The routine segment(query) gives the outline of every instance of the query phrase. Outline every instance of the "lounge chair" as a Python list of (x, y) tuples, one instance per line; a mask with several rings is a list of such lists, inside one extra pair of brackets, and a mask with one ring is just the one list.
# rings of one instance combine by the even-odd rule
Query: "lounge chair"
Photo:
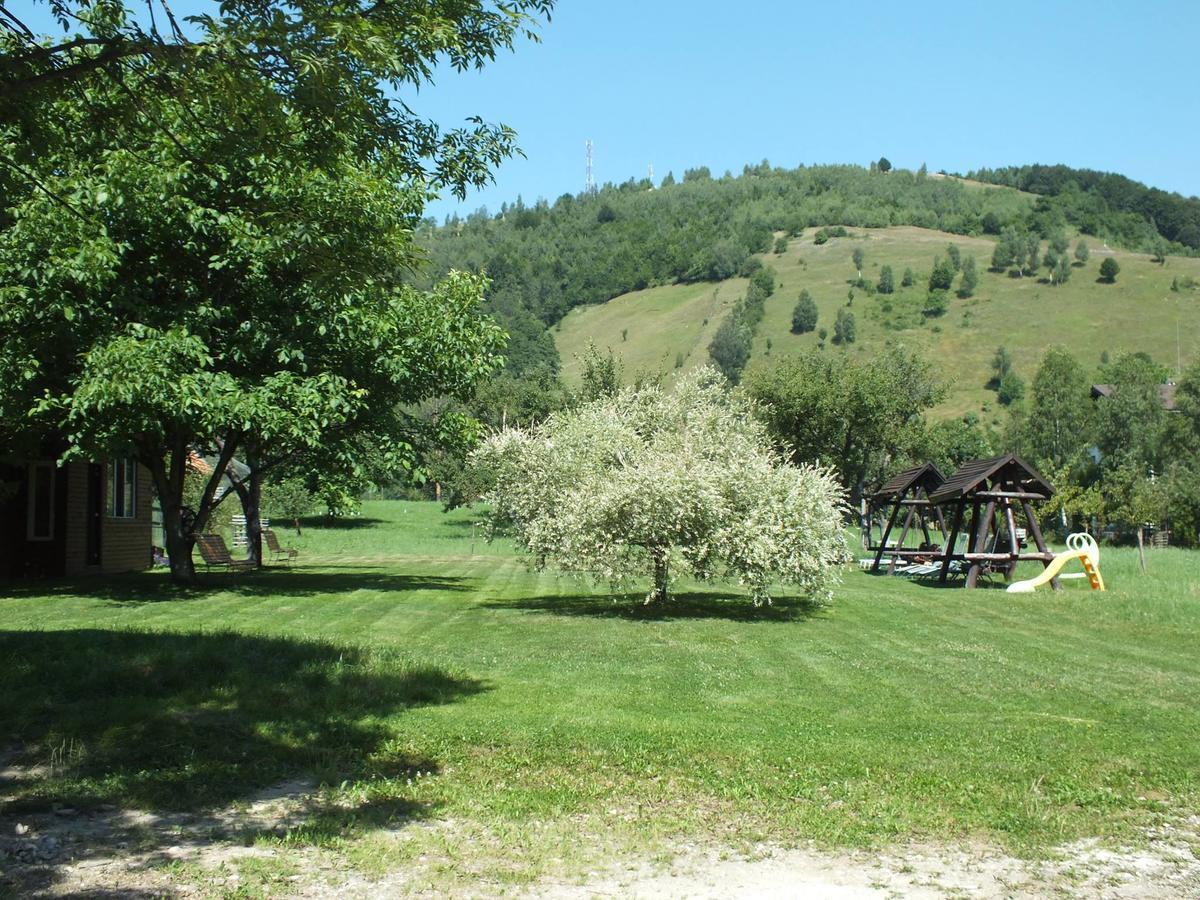
[(216, 568), (223, 568), (229, 571), (252, 569), (256, 566), (252, 560), (234, 560), (231, 555), (222, 537), (214, 534), (196, 535), (196, 543), (207, 571)]
[(284, 561), (290, 565), (293, 559), (298, 556), (298, 550), (292, 546), (285, 547), (281, 545), (277, 536), (271, 528), (265, 528), (262, 532), (273, 562)]

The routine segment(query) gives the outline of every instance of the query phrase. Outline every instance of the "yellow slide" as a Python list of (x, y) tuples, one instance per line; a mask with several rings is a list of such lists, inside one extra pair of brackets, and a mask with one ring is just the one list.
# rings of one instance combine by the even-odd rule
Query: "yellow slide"
[(1057, 554), (1043, 572), (1035, 578), (1012, 583), (1006, 590), (1011, 593), (1033, 592), (1037, 587), (1047, 584), (1058, 575), (1061, 569), (1068, 563), (1074, 560), (1080, 560), (1085, 571), (1081, 574), (1067, 575), (1062, 577), (1087, 577), (1092, 588), (1099, 591), (1105, 591), (1105, 585), (1099, 569), (1099, 547), (1090, 535), (1082, 533), (1068, 535), (1067, 544), (1070, 549), (1062, 553)]

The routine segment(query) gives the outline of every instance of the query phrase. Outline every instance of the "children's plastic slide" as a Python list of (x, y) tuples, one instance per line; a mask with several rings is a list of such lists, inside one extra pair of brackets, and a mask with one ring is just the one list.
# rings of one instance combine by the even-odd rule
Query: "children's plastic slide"
[[(1006, 590), (1011, 593), (1033, 592), (1037, 587), (1047, 584), (1056, 577), (1067, 578), (1088, 578), (1093, 590), (1104, 591), (1105, 587), (1099, 568), (1099, 547), (1091, 535), (1084, 533), (1073, 533), (1067, 537), (1067, 551), (1057, 554), (1043, 572), (1036, 578), (1012, 583)], [(1070, 573), (1059, 575), (1060, 570), (1068, 563), (1078, 559), (1083, 564), (1084, 573)]]

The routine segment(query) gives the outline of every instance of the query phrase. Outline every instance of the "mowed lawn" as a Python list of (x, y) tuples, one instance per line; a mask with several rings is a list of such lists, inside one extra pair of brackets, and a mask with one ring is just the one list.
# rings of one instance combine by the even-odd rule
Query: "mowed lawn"
[(326, 785), (327, 805), (280, 841), (366, 847), (376, 866), (393, 859), (369, 842), (376, 830), (422, 819), (452, 821), (478, 838), (455, 853), (524, 854), (521, 864), (537, 867), (540, 830), (566, 828), (579, 839), (639, 844), (666, 836), (852, 846), (908, 839), (991, 840), (1033, 853), (1085, 835), (1130, 840), (1161, 819), (1196, 809), (1200, 791), (1200, 568), (1186, 551), (1153, 551), (1144, 577), (1132, 551), (1103, 549), (1102, 570), (1112, 589), (1101, 595), (1075, 580), (1061, 594), (943, 589), (849, 571), (831, 606), (815, 608), (787, 596), (771, 609), (755, 610), (728, 587), (683, 585), (674, 605), (648, 610), (572, 580), (529, 572), (504, 543), (484, 545), (467, 510), (445, 516), (435, 504), (375, 501), (358, 521), (305, 528), (298, 565), (254, 575), (211, 575), (199, 589), (176, 590), (158, 572), (107, 581), (9, 584), (0, 597), (0, 717), (11, 764), (44, 766), (40, 778), (0, 781), (5, 812), (109, 804), (156, 810), (220, 808), (282, 781), (308, 777)]

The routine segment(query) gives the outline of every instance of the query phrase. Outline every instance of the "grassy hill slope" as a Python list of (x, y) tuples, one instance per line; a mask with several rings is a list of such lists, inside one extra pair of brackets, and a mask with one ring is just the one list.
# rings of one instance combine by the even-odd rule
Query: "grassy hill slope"
[[(895, 295), (871, 295), (857, 288), (850, 309), (856, 317), (857, 341), (844, 348), (825, 341), (826, 351), (868, 354), (893, 341), (921, 350), (934, 361), (951, 392), (941, 411), (949, 415), (977, 409), (990, 419), (999, 417), (994, 392), (987, 390), (992, 354), (1000, 344), (1011, 350), (1018, 374), (1031, 378), (1046, 347), (1059, 342), (1069, 348), (1085, 366), (1099, 366), (1103, 352), (1144, 351), (1173, 368), (1176, 360), (1177, 327), (1183, 365), (1200, 357), (1200, 290), (1173, 292), (1170, 288), (1174, 277), (1200, 279), (1200, 259), (1169, 257), (1165, 266), (1152, 262), (1149, 255), (1109, 250), (1097, 239), (1087, 238), (1092, 258), (1062, 286), (1046, 284), (1044, 268), (1038, 277), (1015, 278), (987, 271), (995, 241), (906, 226), (852, 230), (852, 236), (813, 245), (814, 228), (791, 240), (784, 255), (766, 254), (760, 257), (777, 272), (779, 287), (767, 302), (748, 371), (819, 345), (818, 334), (790, 334), (791, 313), (801, 289), (809, 289), (820, 310), (819, 326), (832, 330), (837, 309), (846, 305), (851, 284), (858, 277), (850, 256), (856, 246), (865, 250), (864, 278), (875, 284), (882, 265), (892, 265), (897, 286)], [(576, 356), (590, 339), (602, 348), (609, 347), (623, 360), (628, 374), (641, 370), (673, 372), (677, 354), (685, 355), (684, 369), (707, 362), (707, 346), (718, 323), (714, 310), (724, 316), (745, 287), (741, 278), (714, 285), (674, 285), (630, 293), (603, 304), (573, 310), (554, 333), (567, 380), (577, 377)], [(949, 312), (929, 320), (922, 315), (933, 258), (946, 255), (946, 244), (954, 242), (964, 257), (974, 255), (981, 273), (976, 295), (966, 300), (951, 296)], [(1122, 266), (1115, 285), (1097, 283), (1100, 262), (1111, 254)], [(899, 288), (901, 274), (911, 266), (917, 278), (913, 288)]]

